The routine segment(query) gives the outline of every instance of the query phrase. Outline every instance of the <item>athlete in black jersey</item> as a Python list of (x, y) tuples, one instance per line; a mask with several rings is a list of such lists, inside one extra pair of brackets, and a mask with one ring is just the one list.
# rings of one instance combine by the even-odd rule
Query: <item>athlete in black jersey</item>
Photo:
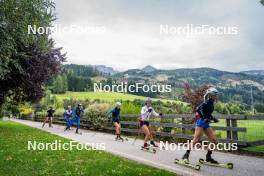
[(48, 107), (50, 108), (47, 110), (47, 116), (44, 121), (42, 127), (43, 128), (44, 127), (46, 122), (49, 121), (49, 127), (52, 127), (52, 121), (53, 115), (55, 111), (52, 107)]

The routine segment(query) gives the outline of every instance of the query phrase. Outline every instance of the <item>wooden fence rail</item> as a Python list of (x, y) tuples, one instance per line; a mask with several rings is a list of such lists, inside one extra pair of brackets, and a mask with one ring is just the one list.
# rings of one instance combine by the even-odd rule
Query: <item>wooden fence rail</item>
[[(156, 136), (165, 137), (169, 137), (173, 139), (171, 140), (178, 139), (192, 139), (192, 134), (191, 130), (195, 128), (194, 124), (189, 123), (194, 116), (193, 114), (165, 114), (162, 118), (156, 117), (151, 118), (151, 124), (154, 128), (159, 129), (155, 133)], [(238, 127), (237, 120), (264, 120), (264, 117), (243, 115), (220, 115), (218, 114), (214, 116), (219, 119), (225, 119), (225, 126), (215, 126), (214, 127), (212, 123), (212, 128), (219, 131), (226, 131), (226, 138), (222, 138), (218, 139), (218, 142), (227, 143), (237, 143), (241, 147), (251, 146), (262, 145), (264, 144), (264, 140), (256, 141), (251, 141), (249, 142), (245, 140), (239, 140), (238, 136), (238, 132), (243, 133), (247, 133), (247, 128), (242, 127)], [(138, 114), (123, 114), (121, 119), (122, 129), (123, 132), (131, 133), (133, 135), (137, 135), (143, 133), (139, 129)], [(114, 130), (112, 123), (108, 121), (106, 117), (100, 117), (100, 120), (95, 123), (93, 120), (98, 118), (87, 118), (84, 116), (81, 120), (81, 126), (87, 128), (94, 128), (104, 130)], [(66, 124), (63, 117), (54, 117), (54, 123)], [(35, 117), (34, 119), (38, 121), (42, 121), (44, 117)], [(203, 137), (202, 140), (207, 140), (206, 137)]]

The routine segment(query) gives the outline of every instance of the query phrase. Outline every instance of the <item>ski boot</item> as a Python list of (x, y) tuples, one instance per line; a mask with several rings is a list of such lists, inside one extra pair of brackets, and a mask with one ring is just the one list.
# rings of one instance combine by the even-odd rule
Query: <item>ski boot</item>
[(214, 164), (220, 164), (218, 162), (211, 157), (211, 155), (207, 155), (206, 158), (206, 162)]
[(188, 163), (189, 163), (189, 152), (188, 151), (183, 155), (182, 160), (183, 162)]
[(152, 153), (156, 154), (154, 153), (156, 153), (156, 149), (152, 147), (147, 143), (143, 143), (145, 144), (141, 147), (141, 150), (146, 151)]
[(153, 140), (151, 140), (150, 143), (153, 147), (157, 148), (158, 146), (158, 144), (157, 146)]
[(199, 171), (201, 167), (200, 165), (196, 165), (189, 163), (189, 156), (190, 152), (188, 150), (183, 156), (181, 160), (180, 160), (176, 158), (174, 162), (176, 163), (174, 164), (178, 164), (180, 165), (191, 168), (196, 170)]

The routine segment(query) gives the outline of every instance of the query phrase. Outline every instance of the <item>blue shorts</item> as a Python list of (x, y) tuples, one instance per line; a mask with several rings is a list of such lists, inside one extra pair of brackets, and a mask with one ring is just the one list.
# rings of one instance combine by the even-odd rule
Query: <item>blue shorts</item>
[(205, 129), (210, 128), (209, 122), (205, 122), (205, 120), (201, 118), (197, 120), (196, 123), (196, 127), (199, 127)]

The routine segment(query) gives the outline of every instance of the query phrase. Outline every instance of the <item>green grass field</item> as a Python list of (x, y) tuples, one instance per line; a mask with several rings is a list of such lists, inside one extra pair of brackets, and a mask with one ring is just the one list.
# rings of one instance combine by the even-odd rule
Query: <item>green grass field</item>
[[(238, 122), (237, 120), (238, 126), (239, 127), (243, 127), (247, 128), (247, 132), (246, 133), (240, 132), (238, 134), (239, 139), (242, 140), (251, 141), (264, 140), (264, 121), (258, 120), (239, 120)], [(258, 151), (264, 152), (264, 146), (263, 145), (261, 146), (248, 147), (244, 150)], [(221, 119), (219, 123), (213, 125), (218, 126), (226, 126), (225, 121), (226, 120)], [(217, 131), (217, 134), (221, 135), (221, 138), (226, 138), (226, 132), (222, 131)]]
[(140, 99), (144, 99), (144, 97), (140, 96), (133, 95), (129, 94), (120, 93), (112, 92), (68, 92), (64, 94), (54, 94), (60, 99), (70, 99), (70, 98), (79, 100), (90, 99), (92, 100), (97, 99), (108, 101), (123, 100), (129, 100)]
[(60, 140), (63, 142), (70, 142), (66, 139), (46, 132), (13, 122), (7, 121), (0, 121), (0, 175), (3, 176), (15, 175), (24, 176), (35, 175), (61, 175), (65, 176), (78, 175), (105, 176), (112, 175), (114, 176), (119, 175), (123, 176), (134, 175), (138, 176), (139, 175), (145, 176), (149, 175), (156, 176), (164, 175), (165, 176), (174, 175), (174, 174), (131, 161), (113, 155), (103, 151), (85, 150), (80, 151), (76, 150), (66, 151), (62, 150), (52, 151), (39, 151), (27, 150), (27, 141), (34, 141), (48, 143), (53, 142), (56, 140)]
[[(106, 101), (111, 102), (119, 100), (128, 100), (132, 101), (136, 99), (140, 99), (143, 100), (147, 98), (143, 96), (139, 96), (125, 93), (109, 92), (70, 92), (70, 91), (64, 94), (52, 94), (54, 95), (59, 99), (63, 100), (64, 99), (70, 99), (83, 100), (88, 99), (93, 100), (98, 99)], [(159, 99), (153, 98), (154, 101), (158, 100), (165, 101), (169, 101), (171, 102), (175, 100), (163, 99)], [(181, 102), (179, 101), (174, 101), (177, 102)], [(185, 104), (187, 104), (186, 102)]]
[[(263, 131), (264, 125), (264, 121), (258, 120), (239, 120), (238, 122), (237, 120), (238, 126), (239, 127), (243, 127), (247, 128), (247, 132), (245, 133), (239, 132), (238, 135), (239, 139), (242, 140), (253, 141), (260, 140), (264, 140), (264, 129)], [(225, 120), (223, 119), (221, 119), (219, 123), (215, 124), (212, 125), (216, 126), (226, 126)], [(217, 132), (221, 134), (221, 137), (226, 137), (226, 132), (224, 131), (219, 131)]]

